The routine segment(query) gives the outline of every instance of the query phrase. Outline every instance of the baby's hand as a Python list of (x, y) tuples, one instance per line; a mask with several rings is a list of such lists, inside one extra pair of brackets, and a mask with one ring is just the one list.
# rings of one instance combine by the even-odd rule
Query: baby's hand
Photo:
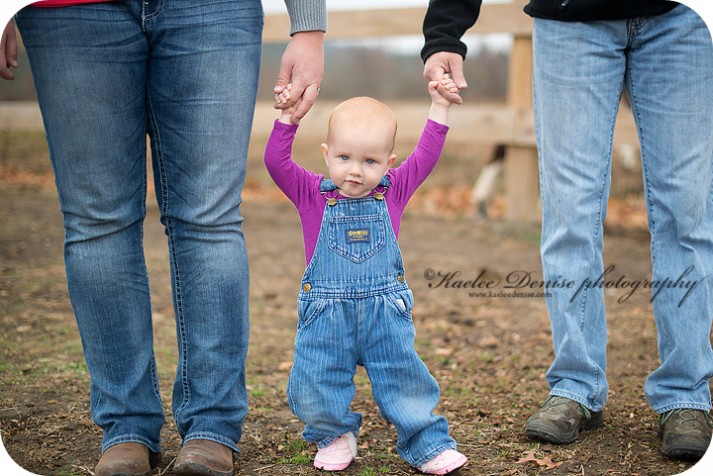
[(275, 97), (276, 105), (280, 105), (285, 103), (288, 102), (291, 97), (292, 84), (290, 83), (283, 89), (281, 93), (277, 94), (275, 94)]
[(458, 93), (458, 89), (454, 81), (450, 78), (448, 74), (444, 74), (444, 78), (439, 81), (433, 81), (429, 82), (428, 87), (432, 102), (429, 112), (428, 118), (433, 121), (444, 125), (448, 124), (449, 109), (452, 104), (460, 103)]
[(429, 82), (429, 92), (432, 98), (432, 104), (448, 107), (457, 102), (454, 100), (452, 101), (446, 98), (450, 95), (457, 95), (459, 90), (454, 80), (450, 78), (448, 74), (445, 74), (442, 80)]
[[(283, 104), (289, 101), (291, 96), (292, 84), (288, 84), (281, 93), (275, 95), (275, 99), (276, 103), (275, 108), (277, 108), (277, 105)], [(292, 124), (291, 118), (292, 114), (296, 111), (297, 105), (298, 107), (300, 100), (296, 104), (289, 108), (281, 110), (279, 121), (287, 124)]]

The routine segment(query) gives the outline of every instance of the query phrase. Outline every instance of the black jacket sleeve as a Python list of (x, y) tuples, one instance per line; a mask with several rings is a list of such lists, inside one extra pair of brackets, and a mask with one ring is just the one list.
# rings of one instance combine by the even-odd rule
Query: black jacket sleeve
[(428, 9), (424, 20), (423, 29), (425, 44), (421, 52), (424, 63), (428, 57), (437, 52), (445, 51), (459, 53), (465, 58), (467, 50), (466, 46), (460, 39), (465, 32), (475, 23), (479, 14), (482, 0), (430, 0)]

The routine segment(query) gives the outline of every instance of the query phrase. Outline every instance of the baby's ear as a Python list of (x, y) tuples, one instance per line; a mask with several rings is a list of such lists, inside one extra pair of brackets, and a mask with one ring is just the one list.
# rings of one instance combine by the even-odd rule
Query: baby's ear
[(395, 154), (391, 154), (388, 161), (388, 168), (391, 168), (394, 164), (396, 160), (397, 156)]
[(321, 150), (323, 154), (324, 159), (328, 166), (328, 147), (326, 143), (322, 143), (321, 146)]

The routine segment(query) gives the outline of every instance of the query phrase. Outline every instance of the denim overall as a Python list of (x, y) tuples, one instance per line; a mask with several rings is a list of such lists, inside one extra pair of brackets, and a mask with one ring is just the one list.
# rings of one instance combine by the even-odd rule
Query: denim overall
[(439, 400), (439, 386), (414, 349), (415, 330), (411, 314), (413, 298), (404, 278), (403, 262), (384, 199), (390, 182), (385, 177), (372, 196), (356, 199), (336, 199), (336, 187), (331, 180), (322, 180), (321, 189), (327, 203), (314, 255), (304, 274), (298, 302), (298, 328), (295, 343), (294, 365), (289, 378), (288, 395), (291, 411), (307, 424), (303, 434), (306, 440), (316, 442), (321, 449), (344, 433), (351, 432), (357, 436), (361, 423), (361, 414), (349, 410), (356, 391), (353, 379), (357, 365), (363, 365), (372, 384), (373, 395), (383, 417), (396, 427), (398, 434), (397, 451), (410, 464), (418, 467), (445, 450), (456, 448), (456, 442), (449, 437), (447, 419), (432, 413)]

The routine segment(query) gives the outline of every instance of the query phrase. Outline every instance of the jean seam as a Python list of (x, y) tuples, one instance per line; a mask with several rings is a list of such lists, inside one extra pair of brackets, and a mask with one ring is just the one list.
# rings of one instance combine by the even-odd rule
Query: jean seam
[[(102, 392), (96, 389), (96, 385), (90, 384), (90, 408), (93, 421), (96, 423), (95, 415), (100, 414), (103, 409), (103, 401)], [(104, 432), (103, 435), (107, 435)]]
[(594, 376), (595, 383), (593, 389), (591, 397), (591, 401), (595, 401), (601, 390), (601, 374), (599, 368), (596, 364), (592, 358), (592, 363), (595, 369)]
[(286, 392), (288, 400), (288, 405), (290, 409), (293, 414), (297, 414), (295, 402), (292, 393), (292, 388), (294, 385), (294, 379), (292, 374), (294, 369), (294, 362), (288, 377), (288, 382)]
[(640, 145), (640, 151), (643, 180), (648, 217), (651, 246), (651, 255), (652, 269), (656, 269), (657, 242), (656, 237), (656, 222), (654, 216), (654, 210), (650, 184), (649, 172), (646, 158), (647, 156), (646, 141), (636, 93), (636, 88), (633, 69), (629, 69), (629, 79), (630, 87), (626, 89), (629, 95), (632, 112), (636, 119)]
[(156, 360), (155, 354), (152, 349), (151, 358), (151, 375), (153, 386), (154, 392), (160, 403), (161, 402), (160, 387), (158, 376)]
[(180, 375), (184, 398), (180, 406), (176, 409), (175, 413), (176, 425), (180, 428), (178, 417), (181, 411), (188, 406), (191, 397), (190, 388), (188, 382), (188, 359), (187, 352), (188, 348), (187, 344), (185, 324), (185, 318), (183, 306), (181, 282), (180, 272), (177, 257), (174, 232), (170, 220), (167, 220), (167, 226), (171, 259), (174, 269), (175, 296), (176, 306), (176, 318), (178, 322), (181, 351), (181, 375)]
[[(622, 92), (622, 86), (620, 85), (614, 101), (614, 106), (610, 113), (609, 121), (611, 125), (608, 143), (608, 151), (607, 156), (609, 161), (609, 165), (606, 169), (601, 185), (597, 201), (598, 207), (598, 212), (597, 219), (594, 226), (592, 244), (593, 245), (599, 241), (603, 240), (603, 236), (600, 235), (600, 231), (603, 221), (603, 217), (604, 213), (602, 209), (605, 189), (611, 173), (611, 155), (613, 147), (613, 140), (618, 107)], [(588, 289), (583, 290), (581, 313), (582, 311), (582, 318), (580, 322), (580, 330), (584, 325), (584, 320), (586, 316), (586, 307), (587, 293)], [(591, 259), (587, 275), (591, 274), (594, 259)], [(596, 250), (592, 249), (592, 257), (597, 256)], [(624, 75), (622, 74), (619, 83), (623, 84)]]
[(143, 0), (141, 7), (141, 23), (142, 31), (146, 33), (146, 23), (158, 17), (161, 13), (163, 9), (163, 1), (159, 0), (156, 9), (150, 14), (146, 15), (146, 8), (148, 5), (148, 1)]
[(169, 207), (168, 202), (168, 187), (166, 181), (165, 164), (163, 159), (160, 134), (149, 95), (147, 95), (147, 108), (150, 127), (153, 133), (151, 139), (155, 142), (156, 160), (159, 175), (160, 193), (162, 198), (161, 203), (161, 214), (165, 221), (165, 227), (167, 231), (171, 263), (174, 271), (174, 296), (176, 311), (176, 318), (178, 325), (178, 337), (181, 353), (180, 365), (181, 371), (180, 379), (183, 392), (183, 400), (178, 408), (173, 412), (176, 425), (180, 432), (185, 434), (185, 430), (182, 428), (178, 417), (182, 410), (187, 407), (190, 401), (190, 389), (188, 384), (187, 367), (187, 347), (181, 287), (181, 277), (178, 262), (176, 255), (175, 236), (173, 230), (172, 221), (168, 216)]
[[(151, 359), (150, 363), (151, 367), (151, 378), (155, 395), (161, 403), (160, 387), (157, 372), (157, 365), (154, 351), (152, 349), (151, 354)], [(144, 167), (142, 178), (142, 199), (141, 203), (142, 211), (142, 216), (145, 220), (147, 213), (147, 188), (148, 180), (146, 167)], [(139, 227), (140, 239), (143, 244), (145, 234), (144, 225), (142, 220)], [(143, 261), (143, 272), (148, 280), (148, 271), (145, 259)]]
[[(320, 289), (320, 284), (327, 283), (328, 285), (332, 283), (324, 281), (316, 281), (305, 275), (302, 282), (305, 283), (309, 282), (313, 285), (312, 290), (308, 292), (310, 299), (317, 299), (321, 298), (328, 299), (357, 299), (389, 294), (402, 291), (409, 288), (406, 282), (380, 287), (372, 288), (368, 290), (360, 292), (356, 291), (340, 291), (324, 290)], [(301, 289), (298, 299), (305, 299), (305, 292)]]
[[(598, 209), (599, 211), (595, 226), (593, 239), (592, 243), (603, 241), (603, 235), (601, 231), (605, 213), (603, 209), (604, 204), (608, 201), (608, 197), (603, 197), (611, 174), (611, 156), (613, 148), (613, 143), (616, 118), (623, 87), (624, 73), (622, 73), (619, 82), (620, 85), (617, 91), (610, 115), (610, 122), (611, 126), (608, 143), (608, 150), (607, 155), (609, 163), (602, 181), (601, 187), (598, 199)], [(593, 359), (589, 359), (594, 369), (594, 380), (595, 382), (591, 398), (594, 402), (600, 391), (601, 381), (599, 367)], [(580, 324), (582, 330), (584, 326), (583, 320), (586, 318), (586, 309), (587, 289), (585, 289), (582, 301), (582, 320)], [(592, 266), (594, 259), (590, 264), (590, 271)], [(598, 254), (593, 251), (593, 257)]]

